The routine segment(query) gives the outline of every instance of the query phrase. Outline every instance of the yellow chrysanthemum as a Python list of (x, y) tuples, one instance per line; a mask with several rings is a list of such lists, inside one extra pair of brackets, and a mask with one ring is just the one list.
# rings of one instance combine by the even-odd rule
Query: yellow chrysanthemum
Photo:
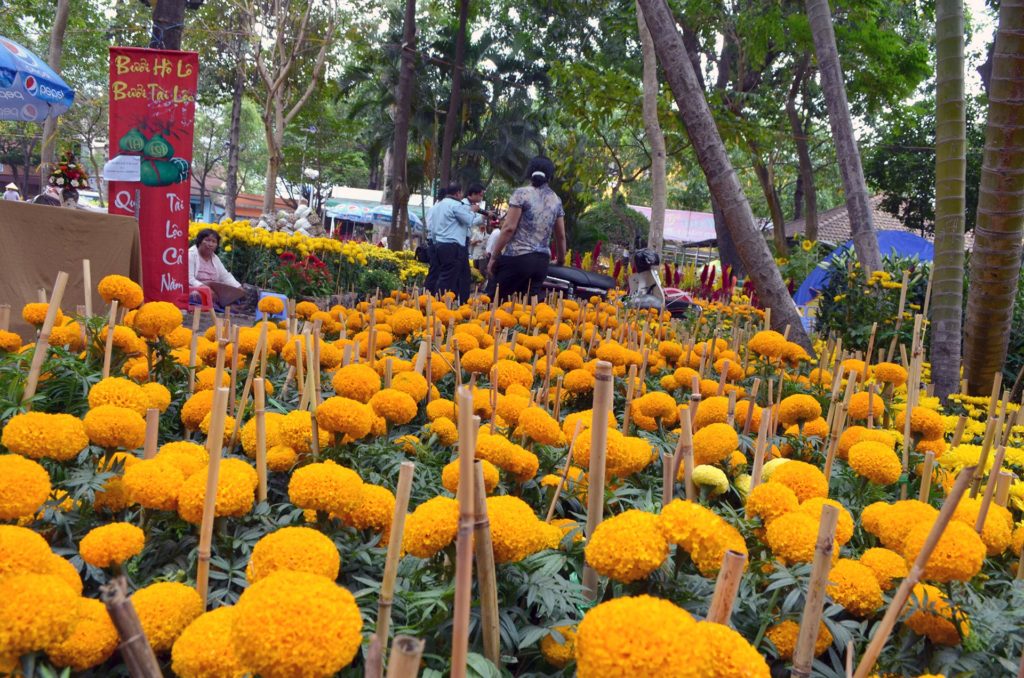
[(136, 312), (133, 323), (134, 330), (141, 336), (153, 340), (171, 333), (182, 324), (183, 316), (181, 312), (174, 304), (167, 302), (147, 302)]
[(44, 467), (32, 460), (14, 454), (0, 455), (0, 520), (16, 520), (23, 517), (34, 515), (49, 497), (52, 489), (49, 475)]
[(250, 584), (256, 582), (279, 570), (307, 572), (324, 576), (331, 580), (336, 580), (340, 566), (340, 556), (337, 548), (329, 538), (317, 530), (305, 527), (284, 527), (261, 537), (254, 546), (246, 572)]
[(73, 629), (76, 618), (78, 596), (66, 582), (57, 576), (46, 574), (25, 573), (8, 576), (0, 580), (0, 646), (5, 654), (17, 656), (57, 645), (67, 639)]
[(450, 544), (455, 538), (458, 525), (459, 509), (456, 501), (447, 497), (439, 496), (428, 500), (420, 505), (407, 517), (403, 539), (403, 547), (409, 554), (421, 558), (429, 558)]
[(871, 616), (883, 603), (883, 594), (873, 570), (856, 561), (844, 558), (837, 561), (829, 573), (829, 583), (826, 589), (829, 596), (837, 603), (841, 605), (851, 614), (858, 617)]
[(133, 410), (113, 405), (101, 405), (88, 411), (83, 420), (85, 431), (91, 441), (96, 445), (109, 449), (121, 448), (131, 450), (142, 446), (145, 439), (146, 424), (143, 416)]
[(129, 310), (135, 309), (143, 303), (143, 291), (140, 285), (127, 277), (119, 275), (108, 275), (101, 279), (97, 286), (97, 291), (106, 303), (110, 303), (114, 300), (118, 301), (119, 307)]
[(676, 499), (663, 508), (658, 519), (658, 526), (669, 542), (677, 544), (687, 552), (703, 576), (710, 576), (717, 572), (721, 565), (723, 556), (728, 549), (747, 554), (746, 543), (738, 530), (711, 510), (693, 502)]
[(79, 552), (85, 562), (99, 568), (106, 568), (119, 565), (142, 552), (145, 541), (145, 534), (141, 529), (128, 523), (112, 523), (94, 528), (85, 535), (79, 544)]
[(140, 589), (131, 595), (131, 601), (138, 615), (142, 629), (155, 653), (161, 653), (169, 651), (185, 628), (203, 613), (203, 602), (195, 588), (176, 582), (158, 582)]
[(631, 509), (601, 522), (589, 540), (585, 549), (586, 562), (601, 575), (620, 582), (627, 583), (647, 577), (660, 566), (668, 555), (668, 542), (658, 528), (658, 516), (635, 509)]
[[(173, 645), (171, 667), (174, 673), (181, 678), (243, 678), (251, 673), (242, 666), (235, 651), (231, 633), (236, 614), (235, 607), (225, 606), (202, 614), (187, 626)], [(274, 297), (266, 297), (275, 301), (281, 302)]]
[[(215, 516), (243, 516), (252, 509), (257, 481), (256, 471), (244, 461), (236, 458), (224, 458), (220, 462), (214, 510)], [(178, 513), (186, 521), (197, 524), (201, 521), (208, 477), (208, 467), (204, 467), (186, 480), (182, 486), (178, 498)]]
[[(969, 581), (980, 571), (986, 555), (986, 547), (980, 536), (971, 527), (960, 521), (952, 520), (947, 525), (925, 566), (923, 578), (937, 582)], [(921, 550), (932, 527), (932, 522), (923, 522), (914, 526), (906, 535), (903, 545), (903, 554), (908, 562), (914, 562)]]
[(129, 501), (151, 509), (170, 511), (176, 510), (179, 492), (186, 479), (185, 475), (179, 467), (168, 462), (168, 454), (161, 458), (155, 458), (141, 461), (125, 471), (123, 478), (124, 487)]
[(62, 642), (46, 648), (46, 653), (56, 667), (69, 667), (76, 672), (85, 671), (101, 664), (111, 657), (116, 649), (119, 641), (118, 633), (103, 603), (95, 599), (81, 598), (77, 600), (76, 619), (72, 632)]
[(311, 464), (298, 469), (293, 473), (288, 486), (289, 500), (299, 508), (335, 513), (343, 517), (349, 515), (358, 504), (363, 485), (363, 481), (356, 472), (329, 460), (323, 462)]
[(575, 649), (578, 675), (587, 678), (608, 678), (624, 676), (682, 676), (682, 665), (678, 661), (678, 657), (696, 624), (689, 613), (668, 601), (646, 595), (618, 597), (589, 609), (578, 627)]

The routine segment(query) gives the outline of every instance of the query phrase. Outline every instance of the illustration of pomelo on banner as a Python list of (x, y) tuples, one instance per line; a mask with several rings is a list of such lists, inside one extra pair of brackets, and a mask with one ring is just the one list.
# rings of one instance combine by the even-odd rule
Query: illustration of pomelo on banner
[(191, 163), (198, 73), (198, 54), (191, 52), (114, 47), (110, 49), (110, 122), (111, 156), (139, 156), (139, 181), (110, 181), (109, 212), (138, 217), (142, 248), (143, 286), (146, 299), (168, 301), (187, 307), (189, 289), (187, 260)]

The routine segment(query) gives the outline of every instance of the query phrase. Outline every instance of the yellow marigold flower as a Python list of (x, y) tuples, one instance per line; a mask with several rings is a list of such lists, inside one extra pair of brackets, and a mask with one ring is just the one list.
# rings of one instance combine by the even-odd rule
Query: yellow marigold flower
[(835, 539), (839, 547), (847, 544), (853, 536), (854, 528), (854, 521), (852, 515), (840, 502), (831, 499), (816, 497), (807, 500), (800, 505), (798, 510), (819, 521), (824, 505), (829, 505), (837, 509), (839, 513), (835, 535)]
[(73, 629), (77, 616), (77, 602), (79, 598), (72, 588), (61, 578), (49, 574), (19, 573), (0, 579), (0, 638), (3, 642), (4, 654), (20, 655), (54, 646), (67, 639)]
[(430, 558), (454, 541), (457, 531), (459, 510), (457, 501), (443, 496), (437, 496), (419, 505), (407, 518), (403, 539), (403, 547), (409, 554), (421, 558)]
[(766, 525), (775, 519), (783, 515), (797, 510), (800, 505), (795, 493), (788, 486), (778, 483), (762, 482), (748, 494), (746, 505), (746, 512), (749, 517), (760, 517)]
[(34, 515), (50, 496), (51, 490), (50, 478), (45, 468), (36, 462), (17, 455), (0, 455), (0, 520), (13, 520)]
[[(779, 659), (786, 660), (792, 659), (796, 644), (799, 631), (799, 624), (792, 620), (786, 620), (769, 628), (766, 633), (766, 637), (775, 645)], [(814, 655), (818, 656), (825, 652), (833, 642), (833, 638), (824, 622), (820, 622), (819, 632), (815, 642)]]
[(833, 375), (831, 371), (823, 368), (814, 368), (809, 372), (808, 377), (810, 383), (823, 386), (830, 385), (832, 381)]
[[(214, 510), (215, 516), (232, 516), (236, 517), (247, 514), (252, 508), (257, 481), (255, 470), (244, 461), (236, 458), (224, 458), (220, 462)], [(204, 467), (186, 480), (180, 490), (178, 500), (178, 513), (186, 521), (195, 524), (201, 522), (209, 468)]]
[(203, 603), (198, 593), (193, 587), (178, 582), (159, 582), (140, 589), (131, 595), (131, 601), (138, 615), (142, 628), (155, 653), (163, 653), (169, 651), (185, 628), (203, 613)]
[(354, 440), (365, 437), (371, 430), (373, 422), (372, 412), (368, 406), (356, 400), (338, 396), (325, 399), (316, 409), (316, 417), (318, 425), (321, 429), (334, 433), (342, 433)]
[(133, 324), (134, 328), (138, 334), (153, 341), (170, 333), (182, 325), (183, 317), (182, 313), (174, 304), (167, 302), (147, 302), (136, 313)]
[(71, 634), (58, 644), (45, 648), (48, 657), (57, 667), (69, 667), (76, 672), (85, 671), (101, 664), (111, 657), (119, 642), (119, 636), (104, 604), (97, 600), (82, 598), (77, 600), (76, 619)]
[(783, 399), (779, 405), (779, 420), (785, 426), (797, 425), (811, 421), (821, 416), (821, 407), (819, 402), (811, 396), (804, 394), (794, 394)]
[(413, 371), (406, 371), (395, 374), (392, 380), (391, 388), (404, 392), (411, 396), (417, 403), (421, 402), (426, 398), (429, 386), (426, 379), (421, 375)]
[[(930, 409), (918, 406), (913, 408), (910, 428), (912, 433), (924, 439), (932, 439), (943, 438), (945, 431), (945, 427), (941, 417), (938, 413)], [(903, 431), (905, 423), (905, 410), (897, 413), (894, 424), (897, 431)]]
[[(172, 671), (181, 678), (243, 678), (250, 673), (242, 665), (235, 651), (231, 636), (232, 627), (236, 616), (236, 608), (225, 606), (202, 614), (189, 624), (174, 643), (172, 650)], [(280, 302), (275, 298), (267, 297), (263, 300), (270, 299)]]
[(360, 495), (360, 499), (358, 504), (345, 519), (346, 523), (357, 529), (365, 529), (386, 534), (390, 529), (396, 502), (393, 493), (387, 488), (372, 484), (364, 484)]
[(821, 470), (810, 464), (795, 460), (791, 460), (775, 469), (768, 481), (782, 483), (792, 489), (801, 502), (814, 497), (828, 497), (828, 484)]
[(108, 305), (114, 300), (119, 301), (119, 307), (129, 310), (134, 309), (141, 305), (143, 301), (143, 291), (141, 286), (127, 277), (119, 275), (108, 275), (101, 279), (97, 287), (98, 293)]
[(446, 417), (439, 417), (424, 426), (424, 430), (430, 434), (436, 436), (439, 443), (444, 446), (450, 446), (456, 443), (458, 439), (458, 432), (456, 424), (450, 419)]
[(658, 528), (658, 516), (635, 509), (630, 509), (604, 521), (599, 525), (585, 547), (586, 562), (600, 574), (620, 582), (627, 583), (645, 578), (661, 566), (668, 554), (668, 543)]
[(786, 340), (781, 333), (771, 330), (763, 330), (754, 334), (748, 342), (749, 349), (758, 355), (770, 358), (777, 358), (781, 356), (785, 346)]
[(146, 398), (148, 408), (153, 408), (158, 409), (162, 414), (169, 407), (171, 400), (171, 395), (169, 390), (161, 384), (154, 382), (150, 382), (141, 387)]
[(837, 456), (842, 459), (848, 459), (849, 451), (855, 444), (865, 441), (871, 441), (884, 444), (891, 450), (895, 448), (895, 438), (891, 432), (886, 431), (879, 429), (868, 429), (862, 426), (855, 425), (847, 428), (839, 437), (837, 447)]
[(851, 614), (858, 617), (867, 617), (874, 613), (884, 603), (882, 591), (874, 573), (870, 568), (853, 560), (842, 558), (833, 566), (829, 574), (829, 582), (826, 591), (835, 602), (841, 605)]
[(486, 501), (491, 530), (495, 561), (499, 563), (516, 562), (547, 547), (548, 540), (542, 522), (537, 518), (528, 504), (516, 497), (506, 495), (488, 497)]
[(16, 333), (5, 330), (0, 330), (0, 352), (4, 352), (13, 353), (18, 352), (22, 345), (21, 337)]
[(519, 430), (530, 439), (545, 445), (557, 445), (563, 436), (557, 421), (544, 409), (540, 407), (529, 407), (522, 411), (519, 417)]
[(848, 460), (851, 468), (859, 475), (878, 485), (887, 485), (896, 482), (902, 474), (902, 464), (899, 458), (892, 449), (881, 443), (870, 441), (862, 441), (850, 447)]
[[(292, 410), (278, 420), (278, 426), (279, 444), (291, 447), (299, 454), (310, 454), (312, 439), (312, 415), (308, 411), (300, 410)], [(318, 441), (321, 448), (328, 446), (331, 442), (331, 433), (323, 429), (318, 429)]]
[(298, 459), (298, 455), (293, 448), (283, 445), (276, 445), (267, 449), (267, 468), (273, 472), (286, 472), (292, 469), (295, 465)]
[[(986, 547), (980, 536), (969, 525), (957, 520), (951, 520), (943, 532), (934, 551), (925, 566), (923, 578), (937, 582), (944, 583), (951, 581), (969, 581), (980, 571), (986, 555)], [(919, 554), (932, 527), (932, 522), (923, 522), (912, 527), (905, 537), (903, 545), (903, 554), (908, 562), (913, 562)]]
[[(214, 367), (207, 367), (196, 372), (195, 387), (196, 391), (211, 390), (215, 388), (216, 370)], [(220, 387), (230, 387), (230, 377), (225, 369), (221, 374)]]
[(842, 361), (841, 366), (843, 375), (853, 378), (862, 382), (866, 379), (867, 373), (867, 367), (865, 361), (850, 358)]
[(461, 367), (471, 373), (486, 375), (490, 375), (490, 370), (493, 364), (493, 351), (481, 348), (471, 349), (461, 356)]
[(271, 296), (266, 296), (259, 300), (257, 307), (262, 313), (270, 315), (277, 315), (283, 312), (284, 308), (284, 303), (279, 298)]
[(848, 414), (850, 419), (860, 421), (868, 419), (869, 409), (869, 401), (871, 415), (876, 421), (883, 415), (884, 403), (879, 393), (872, 394), (866, 390), (853, 394), (850, 400)]
[(24, 527), (0, 524), (0, 581), (11, 574), (29, 573), (52, 574), (52, 559), (55, 557), (46, 541), (36, 532)]
[[(626, 450), (624, 437), (616, 428), (609, 428), (607, 432), (606, 465), (613, 468), (619, 465), (625, 456)], [(580, 432), (572, 451), (574, 463), (586, 469), (589, 468), (590, 455), (591, 449), (592, 429), (588, 428)], [(608, 475), (612, 475), (609, 470)]]
[(403, 435), (393, 441), (393, 444), (397, 446), (403, 453), (413, 455), (417, 454), (417, 448), (421, 443), (420, 439), (414, 435)]
[(669, 394), (662, 392), (652, 391), (635, 399), (632, 404), (633, 410), (649, 417), (661, 420), (663, 425), (671, 426), (677, 423), (679, 415), (678, 406), (674, 398)]
[(50, 458), (59, 461), (68, 461), (75, 458), (81, 450), (88, 445), (89, 441), (82, 421), (76, 417), (66, 414), (53, 414), (34, 412), (15, 414), (4, 427), (0, 443), (10, 451), (32, 459)]
[(283, 527), (260, 538), (254, 546), (246, 572), (247, 579), (251, 583), (257, 582), (275, 572), (281, 570), (298, 571), (321, 575), (333, 580), (337, 578), (340, 565), (340, 555), (333, 541), (319, 531), (305, 527)]
[[(726, 423), (710, 423), (693, 434), (694, 465), (715, 464), (725, 459), (738, 447), (739, 441), (736, 431)], [(704, 405), (697, 411), (699, 416)]]
[[(224, 429), (222, 437), (222, 445), (227, 446), (230, 442), (235, 426), (235, 419), (230, 416), (225, 416), (224, 421)], [(208, 437), (210, 432), (210, 427), (212, 423), (212, 412), (206, 415), (200, 423), (199, 431)]]
[(255, 583), (243, 592), (235, 608), (235, 619), (231, 626), (231, 641), (240, 662), (246, 669), (265, 678), (279, 678), (304, 675), (318, 676), (333, 675), (352, 661), (361, 643), (362, 618), (352, 594), (323, 576), (302, 572), (279, 571)]
[(861, 515), (861, 523), (865, 530), (879, 538), (885, 547), (898, 552), (903, 552), (904, 541), (910, 530), (919, 524), (925, 523), (930, 525), (938, 515), (938, 511), (933, 507), (917, 500), (903, 500), (890, 504), (883, 502), (876, 502), (864, 508)]
[[(728, 398), (724, 396), (715, 396), (713, 395), (704, 399), (700, 404), (693, 422), (693, 427), (694, 431), (698, 431), (710, 425), (717, 423), (726, 423), (728, 416)], [(715, 382), (714, 390), (717, 391), (717, 382)]]
[(109, 449), (119, 448), (130, 449), (138, 448), (144, 443), (146, 426), (144, 418), (135, 411), (113, 405), (101, 405), (89, 410), (83, 420), (85, 431), (89, 438), (94, 444)]
[(141, 461), (125, 471), (123, 478), (124, 488), (129, 501), (151, 509), (173, 511), (177, 509), (178, 496), (186, 478), (181, 469), (168, 461), (168, 454), (161, 458), (155, 458)]
[[(38, 327), (43, 325), (49, 308), (49, 303), (27, 303), (22, 309), (22, 317), (25, 322)], [(63, 324), (66, 318), (60, 309), (58, 309), (55, 320), (55, 327)]]
[(386, 419), (390, 424), (401, 425), (410, 422), (417, 414), (418, 408), (415, 400), (406, 393), (393, 388), (381, 390), (370, 399), (369, 404), (376, 414)]
[[(738, 402), (735, 409), (735, 420), (737, 427), (743, 428), (746, 427), (746, 422), (749, 412), (751, 420), (750, 431), (755, 431), (759, 430), (762, 413), (762, 408), (754, 404), (751, 411), (751, 401), (747, 400)], [(698, 415), (700, 414), (700, 410), (698, 410)]]
[[(457, 458), (442, 468), (442, 484), (447, 490), (453, 494), (457, 494), (457, 490), (460, 482), (460, 460)], [(498, 468), (493, 464), (486, 460), (480, 460), (481, 466), (483, 471), (485, 492), (488, 494), (492, 493), (497, 486), (500, 480)]]
[[(988, 556), (995, 557), (1001, 555), (1011, 545), (1012, 539), (1013, 519), (1009, 509), (992, 502), (988, 508), (981, 535), (982, 540), (986, 546)], [(982, 502), (980, 498), (972, 498), (965, 495), (955, 510), (952, 519), (961, 521), (973, 528), (979, 515)]]
[[(443, 398), (432, 400), (426, 407), (426, 414), (428, 419), (432, 421), (442, 417), (455, 421), (456, 417), (455, 405), (453, 401)], [(499, 404), (501, 399), (499, 395)]]
[(181, 420), (185, 428), (193, 431), (198, 430), (201, 423), (206, 416), (212, 411), (214, 391), (206, 390), (208, 391), (198, 391), (186, 400), (181, 409)]
[(815, 545), (819, 528), (819, 520), (803, 512), (797, 511), (782, 515), (768, 523), (765, 538), (775, 557), (780, 561), (786, 564), (809, 562), (813, 561)]
[(550, 633), (541, 638), (539, 647), (542, 655), (548, 663), (557, 668), (564, 668), (575, 656), (575, 647), (576, 629), (571, 626), (558, 626), (552, 628)]
[(872, 369), (875, 379), (886, 384), (891, 384), (895, 389), (906, 383), (908, 376), (907, 370), (898, 364), (889, 362), (883, 362), (875, 365)]
[[(918, 582), (914, 587), (911, 598), (907, 602), (904, 610), (917, 609), (903, 621), (905, 625), (919, 635), (927, 636), (934, 644), (952, 646), (960, 645), (961, 640), (960, 633), (954, 621), (954, 615), (963, 616), (952, 606), (939, 588)], [(969, 628), (964, 628), (964, 635), (969, 634)]]
[(905, 578), (909, 572), (907, 562), (901, 555), (889, 549), (876, 547), (868, 549), (861, 555), (859, 562), (872, 570), (882, 590), (887, 591), (893, 588), (894, 580)]
[(624, 596), (601, 603), (587, 611), (579, 625), (575, 642), (577, 669), (579, 675), (591, 678), (610, 678), (620, 676), (672, 676), (680, 674), (678, 654), (686, 643), (690, 642), (690, 632), (697, 626), (691, 615), (669, 601), (644, 595), (634, 597)]
[(166, 463), (176, 468), (181, 472), (183, 479), (187, 479), (196, 473), (204, 469), (209, 462), (209, 456), (204, 447), (195, 443), (184, 441), (175, 441), (167, 443), (160, 447), (155, 459)]
[(685, 549), (703, 576), (711, 576), (720, 568), (724, 552), (731, 549), (746, 554), (747, 548), (742, 536), (737, 529), (712, 511), (693, 502), (678, 499), (673, 501), (663, 508), (658, 519), (658, 526), (669, 542), (677, 544)]
[(692, 480), (697, 487), (706, 487), (710, 488), (710, 496), (715, 497), (729, 490), (729, 481), (724, 471), (717, 467), (703, 464), (697, 466), (693, 469)]
[(311, 464), (296, 470), (292, 475), (288, 487), (289, 500), (299, 508), (335, 513), (341, 516), (348, 516), (358, 504), (363, 482), (357, 473), (330, 460), (324, 462)]
[(121, 564), (127, 560), (141, 553), (145, 540), (145, 535), (141, 529), (128, 523), (112, 523), (94, 528), (85, 535), (79, 544), (79, 552), (85, 562), (98, 568), (106, 568)]
[(297, 302), (295, 309), (295, 315), (301, 319), (307, 319), (311, 318), (313, 314), (320, 310), (315, 303), (307, 301)]

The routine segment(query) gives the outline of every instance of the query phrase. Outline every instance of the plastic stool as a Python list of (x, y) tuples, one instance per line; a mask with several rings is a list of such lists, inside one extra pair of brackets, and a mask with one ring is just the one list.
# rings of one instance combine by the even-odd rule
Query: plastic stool
[(283, 305), (283, 311), (277, 314), (267, 314), (257, 308), (256, 319), (258, 320), (262, 320), (266, 318), (277, 319), (283, 319), (287, 318), (288, 299), (286, 295), (281, 294), (268, 291), (260, 290), (259, 295), (259, 300), (268, 297), (272, 297), (280, 299)]
[(200, 299), (200, 306), (202, 311), (212, 310), (214, 302), (212, 291), (206, 287), (191, 287), (189, 297), (189, 305), (193, 307), (192, 299), (192, 295), (197, 295)]

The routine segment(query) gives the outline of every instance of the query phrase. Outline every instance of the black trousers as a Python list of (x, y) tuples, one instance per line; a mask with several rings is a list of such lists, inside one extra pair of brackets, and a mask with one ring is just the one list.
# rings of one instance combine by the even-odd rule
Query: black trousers
[(487, 293), (493, 297), (495, 293), (499, 294), (499, 301), (505, 299), (514, 294), (541, 294), (541, 287), (546, 277), (549, 261), (549, 254), (536, 252), (517, 256), (499, 256), (497, 263), (494, 276), (488, 284)]
[(438, 274), (435, 293), (441, 295), (448, 291), (454, 292), (460, 304), (465, 302), (469, 296), (471, 276), (469, 265), (468, 250), (466, 246), (453, 243), (442, 242), (435, 244), (434, 249), (436, 254)]
[(437, 294), (437, 280), (439, 275), (440, 269), (437, 258), (436, 246), (433, 241), (428, 241), (426, 246), (428, 259), (428, 273), (425, 279), (424, 286), (429, 292)]

